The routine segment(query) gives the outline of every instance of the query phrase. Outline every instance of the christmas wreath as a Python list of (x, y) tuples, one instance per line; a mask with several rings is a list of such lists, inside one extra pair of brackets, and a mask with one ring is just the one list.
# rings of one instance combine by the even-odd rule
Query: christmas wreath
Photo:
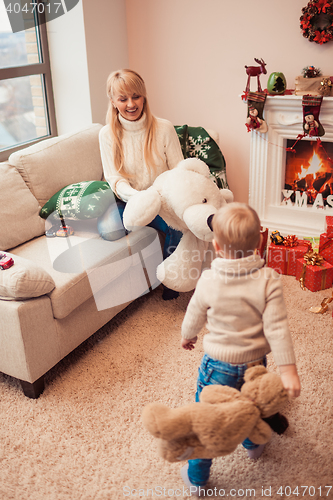
[(328, 42), (333, 39), (333, 0), (311, 0), (302, 10), (302, 15), (300, 18), (300, 25), (302, 30), (303, 36), (309, 39), (309, 41), (313, 41), (321, 45)]

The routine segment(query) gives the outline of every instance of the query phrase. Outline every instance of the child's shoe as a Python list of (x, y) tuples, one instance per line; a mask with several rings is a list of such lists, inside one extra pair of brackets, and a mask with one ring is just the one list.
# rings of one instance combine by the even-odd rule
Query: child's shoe
[(265, 446), (263, 443), (261, 446), (260, 444), (257, 448), (253, 449), (248, 449), (247, 452), (249, 458), (252, 459), (258, 459), (261, 455), (263, 452)]
[(181, 476), (185, 484), (190, 490), (190, 496), (194, 495), (198, 497), (203, 496), (205, 495), (205, 491), (203, 487), (196, 486), (191, 483), (188, 476), (188, 463), (186, 463), (181, 469)]

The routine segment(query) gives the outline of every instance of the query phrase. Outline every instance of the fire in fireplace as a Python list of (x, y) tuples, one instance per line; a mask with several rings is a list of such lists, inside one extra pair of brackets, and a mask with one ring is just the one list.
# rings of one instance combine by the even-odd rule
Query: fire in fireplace
[(314, 205), (320, 207), (328, 206), (333, 208), (333, 163), (331, 159), (333, 156), (333, 142), (325, 142), (304, 140), (298, 141), (295, 145), (295, 141), (291, 139), (287, 139), (287, 148), (291, 148), (296, 152), (287, 151), (286, 157), (285, 180), (285, 189), (283, 192), (285, 197), (298, 206)]

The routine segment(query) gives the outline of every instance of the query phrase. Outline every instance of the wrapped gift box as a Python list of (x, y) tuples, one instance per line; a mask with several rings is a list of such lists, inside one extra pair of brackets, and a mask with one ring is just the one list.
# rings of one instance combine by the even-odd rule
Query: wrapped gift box
[(319, 252), (322, 257), (329, 263), (333, 266), (333, 237), (329, 237), (326, 233), (322, 233), (320, 236)]
[(320, 265), (313, 265), (307, 264), (304, 258), (297, 260), (296, 269), (296, 279), (299, 280), (304, 272), (304, 286), (308, 289), (313, 292), (326, 289), (332, 287), (333, 277), (333, 266), (324, 260), (322, 261)]
[(326, 216), (325, 221), (325, 231), (328, 237), (333, 237), (333, 216)]
[(291, 247), (286, 246), (282, 245), (278, 245), (271, 243), (268, 248), (267, 266), (275, 269), (278, 273), (282, 274), (296, 276), (296, 266), (297, 260), (303, 257), (307, 253), (309, 249), (309, 245), (305, 244), (303, 240), (298, 240), (298, 245)]

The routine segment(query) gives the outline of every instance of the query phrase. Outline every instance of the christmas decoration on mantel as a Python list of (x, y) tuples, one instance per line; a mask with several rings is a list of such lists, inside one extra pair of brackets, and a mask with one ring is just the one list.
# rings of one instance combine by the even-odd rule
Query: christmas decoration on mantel
[(311, 137), (322, 137), (325, 133), (323, 126), (319, 123), (319, 115), (322, 102), (323, 96), (314, 96), (306, 95), (302, 97), (303, 115), (304, 119), (303, 124), (303, 128), (306, 136), (307, 134)]
[(333, 39), (333, 0), (312, 0), (308, 2), (307, 6), (302, 8), (302, 15), (300, 18), (300, 25), (303, 36), (312, 42), (313, 41), (321, 45), (330, 41)]
[(318, 90), (319, 94), (323, 96), (330, 96), (332, 91), (333, 85), (333, 77), (324, 77), (320, 83), (320, 86)]
[(245, 124), (249, 133), (252, 130), (262, 133), (266, 133), (268, 129), (267, 125), (263, 117), (263, 111), (266, 98), (266, 93), (257, 91), (259, 92), (248, 92), (247, 96), (248, 110), (247, 119)]
[(279, 72), (274, 72), (270, 74), (270, 75), (267, 82), (267, 89), (270, 95), (281, 95), (285, 93), (287, 89), (287, 86), (286, 79), (283, 73)]
[(266, 74), (267, 72), (266, 68), (266, 64), (263, 59), (254, 58), (255, 62), (256, 62), (261, 66), (245, 66), (246, 70), (246, 74), (248, 75), (247, 86), (246, 84), (245, 94), (247, 94), (250, 90), (250, 83), (251, 77), (257, 77), (257, 90), (258, 92), (262, 92), (262, 90), (260, 82), (260, 75), (262, 74)]
[[(248, 106), (247, 119), (245, 124), (248, 131), (255, 130), (261, 133), (266, 133), (268, 129), (265, 121), (263, 118), (263, 111), (266, 98), (266, 93), (262, 91), (260, 80), (260, 75), (267, 73), (265, 61), (263, 59), (253, 58), (260, 66), (245, 66), (248, 77), (245, 91), (242, 97), (247, 102)], [(250, 83), (251, 77), (257, 77), (257, 92), (250, 92)]]
[(311, 66), (304, 67), (302, 71), (302, 76), (305, 78), (313, 78), (320, 77), (321, 75), (321, 71), (319, 68), (315, 68), (312, 64)]
[(295, 78), (295, 95), (308, 95), (306, 94), (314, 95), (331, 96), (333, 88), (333, 76), (323, 75), (320, 69), (313, 66), (308, 66), (302, 69), (302, 75)]
[[(297, 143), (305, 137), (314, 138), (317, 142), (317, 147), (324, 150), (328, 161), (333, 164), (333, 159), (329, 157), (321, 141), (320, 137), (324, 135), (325, 131), (319, 120), (319, 115), (322, 102), (323, 96), (304, 95), (302, 99), (303, 115), (303, 134), (298, 134), (293, 145), (290, 147), (286, 147), (274, 144), (263, 137), (261, 138), (270, 144), (277, 147), (281, 147), (288, 152), (296, 153), (295, 147)], [(267, 94), (266, 92), (245, 92), (242, 96), (243, 100), (248, 101), (248, 118), (246, 124), (248, 131), (252, 130), (257, 133), (267, 131), (268, 127), (262, 117), (262, 125), (258, 126), (253, 126), (249, 120), (252, 121), (251, 114), (251, 110), (254, 106), (258, 111), (255, 116), (262, 116), (264, 105)]]

